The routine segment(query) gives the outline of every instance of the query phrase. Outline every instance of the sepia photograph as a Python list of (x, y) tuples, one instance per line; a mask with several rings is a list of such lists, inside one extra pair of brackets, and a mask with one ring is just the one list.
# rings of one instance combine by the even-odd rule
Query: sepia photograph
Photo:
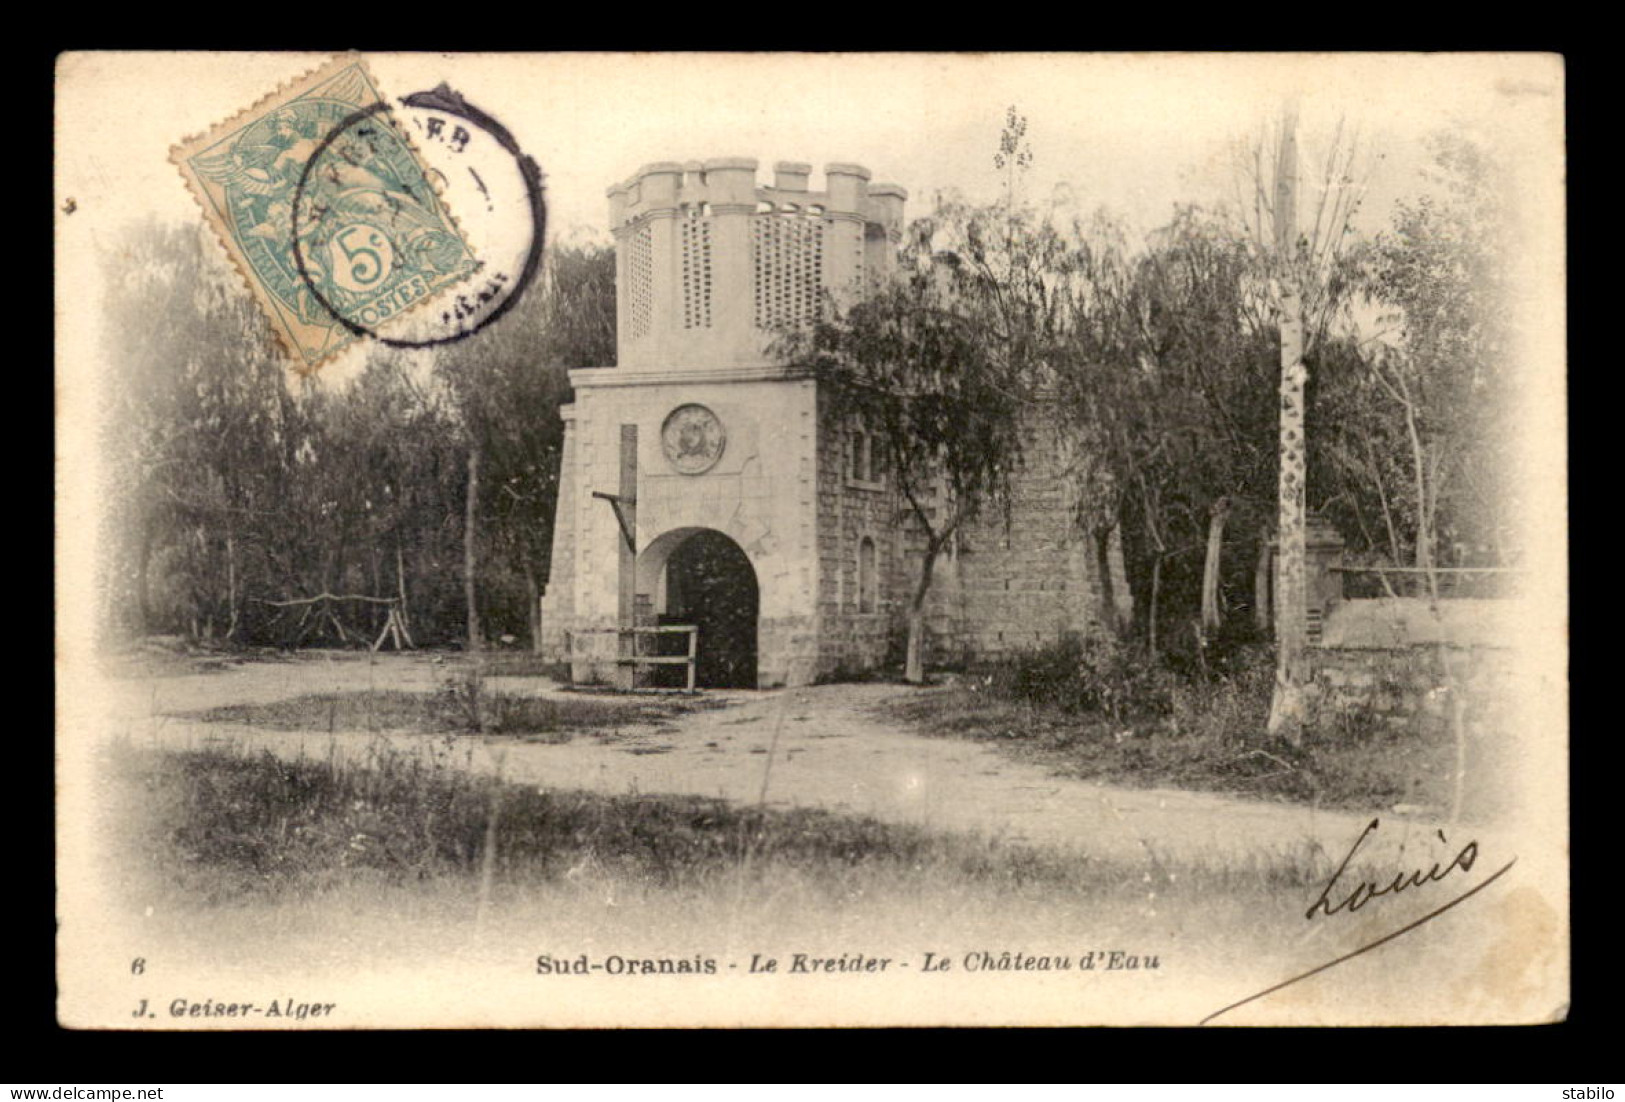
[(1568, 473), (1564, 59), (1552, 54), (353, 53), (75, 52), (57, 59), (54, 89), (57, 1021), (67, 1029), (132, 1031), (679, 1027), (1492, 1025), (1564, 1022), (1570, 1002)]

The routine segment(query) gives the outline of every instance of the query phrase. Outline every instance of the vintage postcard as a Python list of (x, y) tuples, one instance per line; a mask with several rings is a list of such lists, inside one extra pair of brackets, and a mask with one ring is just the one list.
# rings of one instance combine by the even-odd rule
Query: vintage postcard
[(79, 53), (56, 64), (58, 1020), (75, 1029), (138, 1031), (485, 1027), (1506, 1024), (1562, 1021), (1570, 1000), (1564, 62), (1553, 55)]

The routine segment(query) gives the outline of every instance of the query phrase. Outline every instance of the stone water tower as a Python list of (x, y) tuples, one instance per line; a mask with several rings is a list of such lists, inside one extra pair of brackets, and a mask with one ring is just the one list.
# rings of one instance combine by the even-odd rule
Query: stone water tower
[(617, 256), (617, 367), (572, 370), (575, 402), (562, 410), (566, 426), (551, 575), (543, 602), (544, 646), (571, 663), (574, 679), (631, 684), (615, 630), (630, 624), (698, 623), (701, 684), (765, 687), (808, 683), (821, 672), (879, 662), (885, 648), (886, 583), (902, 569), (900, 544), (890, 536), (892, 505), (882, 477), (846, 429), (825, 423), (815, 381), (784, 370), (769, 351), (778, 330), (811, 319), (826, 300), (850, 302), (894, 265), (907, 192), (892, 184), (871, 184), (868, 170), (853, 164), (826, 164), (821, 190), (813, 190), (811, 165), (780, 161), (770, 186), (758, 181), (755, 159), (723, 159), (648, 164), (607, 193)]

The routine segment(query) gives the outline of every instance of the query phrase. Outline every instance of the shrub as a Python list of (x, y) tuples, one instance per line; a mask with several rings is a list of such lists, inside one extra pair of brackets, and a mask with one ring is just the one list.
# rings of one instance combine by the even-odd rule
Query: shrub
[(1244, 655), (1233, 655), (1225, 671), (1209, 679), (1172, 678), (1169, 714), (1172, 728), (1176, 733), (1216, 739), (1227, 742), (1239, 742), (1255, 739), (1265, 730), (1274, 684), (1274, 664), (1267, 649), (1257, 648)]
[(1100, 712), (1120, 721), (1129, 716), (1166, 715), (1171, 705), (1171, 678), (1130, 647), (1111, 639), (1067, 637), (1055, 644), (1021, 652), (991, 667), (988, 684), (995, 695), (1074, 713)]

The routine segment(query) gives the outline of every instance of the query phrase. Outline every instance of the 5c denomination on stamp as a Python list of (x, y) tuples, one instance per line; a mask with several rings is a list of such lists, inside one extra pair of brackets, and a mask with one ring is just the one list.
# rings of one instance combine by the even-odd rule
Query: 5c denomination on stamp
[(309, 371), (378, 325), (404, 314), (470, 274), (479, 266), (458, 226), (426, 174), (423, 162), (394, 119), (361, 59), (345, 55), (278, 91), (208, 133), (174, 148), (172, 155), (210, 222), (299, 367)]

